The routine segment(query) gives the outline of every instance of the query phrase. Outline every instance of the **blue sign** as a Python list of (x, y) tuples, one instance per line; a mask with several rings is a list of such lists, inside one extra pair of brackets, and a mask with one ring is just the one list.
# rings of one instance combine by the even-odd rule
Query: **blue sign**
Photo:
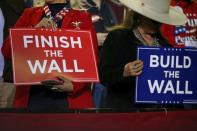
[(187, 48), (182, 49), (172, 48), (158, 48), (138, 47), (138, 53), (137, 55), (138, 59), (143, 60), (144, 66), (142, 74), (136, 78), (136, 94), (135, 99), (136, 103), (146, 103), (169, 104), (197, 104), (197, 49)]

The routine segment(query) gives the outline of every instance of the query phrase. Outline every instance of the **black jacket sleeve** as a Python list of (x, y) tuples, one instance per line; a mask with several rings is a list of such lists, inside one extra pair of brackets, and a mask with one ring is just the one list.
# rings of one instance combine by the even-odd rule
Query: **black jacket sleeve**
[(124, 57), (123, 53), (125, 52), (124, 41), (125, 41), (124, 36), (124, 32), (118, 31), (113, 31), (109, 33), (106, 39), (102, 48), (101, 54), (100, 67), (100, 76), (101, 82), (105, 85), (110, 86), (114, 85), (114, 87), (122, 83), (127, 83), (127, 81), (129, 81), (127, 77), (123, 77), (123, 75), (124, 67), (127, 62), (128, 61), (124, 61)]

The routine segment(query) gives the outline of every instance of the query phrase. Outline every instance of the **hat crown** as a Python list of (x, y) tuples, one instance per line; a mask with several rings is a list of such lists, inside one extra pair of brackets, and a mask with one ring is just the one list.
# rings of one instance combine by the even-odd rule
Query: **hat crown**
[(186, 23), (188, 19), (187, 18), (184, 13), (179, 11), (175, 8), (171, 6), (170, 7), (171, 1), (172, 0), (119, 0), (123, 5), (142, 15), (151, 19), (159, 22), (162, 23), (173, 25), (182, 25)]
[(163, 13), (168, 13), (169, 12), (169, 8), (171, 0), (140, 0), (142, 5), (143, 6), (147, 8), (148, 8), (153, 11), (157, 11)]

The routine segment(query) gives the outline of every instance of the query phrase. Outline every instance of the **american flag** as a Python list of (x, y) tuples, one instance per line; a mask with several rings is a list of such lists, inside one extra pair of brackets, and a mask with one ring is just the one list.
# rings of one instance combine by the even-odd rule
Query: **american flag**
[(175, 34), (178, 35), (183, 33), (187, 33), (185, 32), (187, 31), (185, 26), (176, 26), (175, 29)]

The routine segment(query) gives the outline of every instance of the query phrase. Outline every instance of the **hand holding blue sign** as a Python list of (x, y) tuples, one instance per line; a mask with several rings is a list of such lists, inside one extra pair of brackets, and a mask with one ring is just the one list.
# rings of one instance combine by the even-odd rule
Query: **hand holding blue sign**
[(137, 76), (141, 74), (142, 72), (143, 66), (143, 62), (140, 60), (135, 60), (135, 61), (127, 63), (124, 68), (123, 76), (125, 77), (132, 76)]

